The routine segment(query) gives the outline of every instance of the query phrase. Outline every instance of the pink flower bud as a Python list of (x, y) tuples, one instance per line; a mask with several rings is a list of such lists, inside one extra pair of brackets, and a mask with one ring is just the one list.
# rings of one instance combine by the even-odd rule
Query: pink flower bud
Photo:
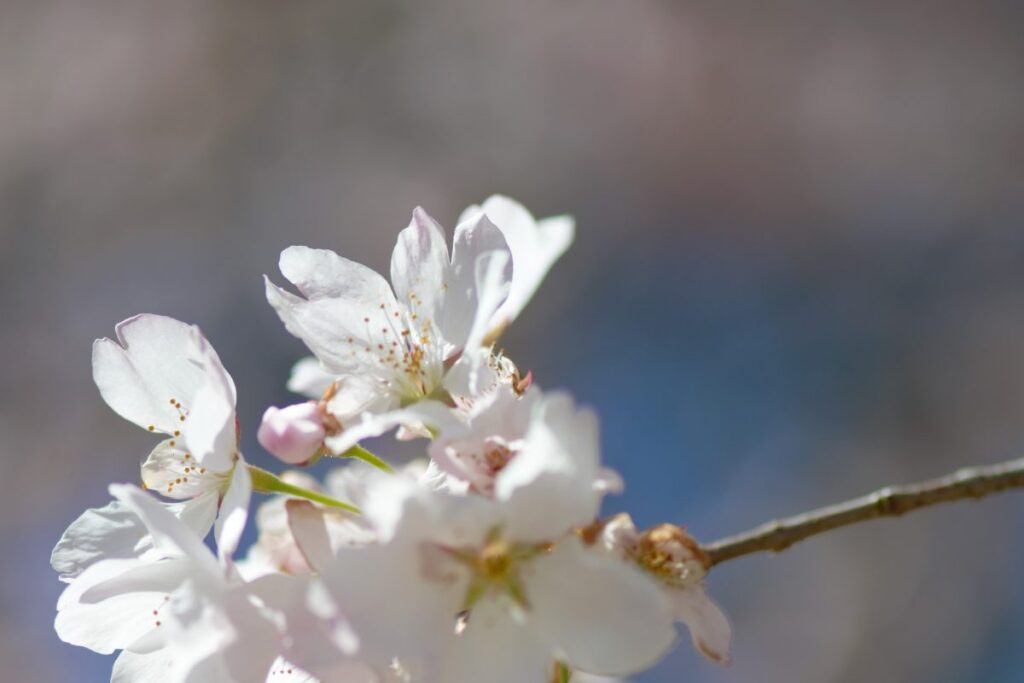
[(258, 441), (265, 449), (284, 462), (291, 464), (301, 464), (309, 461), (323, 444), (325, 433), (322, 417), (316, 402), (311, 401), (282, 408), (271, 407), (266, 410), (257, 434)]

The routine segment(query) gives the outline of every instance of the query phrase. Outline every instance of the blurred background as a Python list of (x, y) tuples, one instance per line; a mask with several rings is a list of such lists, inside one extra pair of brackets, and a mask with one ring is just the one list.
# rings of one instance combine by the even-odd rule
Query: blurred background
[[(60, 584), (48, 566), (49, 551), (66, 525), (86, 507), (104, 504), (108, 481), (134, 481), (153, 440), (105, 407), (90, 379), (90, 344), (131, 314), (154, 311), (200, 324), (237, 380), (247, 457), (270, 466), (253, 437), (263, 408), (291, 400), (283, 384), (303, 346), (286, 333), (262, 297), (261, 274), (276, 274), (277, 252), (290, 243), (326, 247), (385, 271), (396, 234), (419, 204), (450, 229), (461, 208), (498, 191), (520, 199), (540, 215), (569, 212), (578, 218), (577, 243), (505, 339), (510, 354), (546, 387), (566, 387), (600, 411), (606, 459), (624, 475), (628, 489), (607, 510), (629, 509), (640, 524), (676, 521), (704, 541), (877, 487), (1021, 455), (1024, 438), (1024, 5), (1006, 0), (728, 0), (594, 0), (287, 2), (4, 0), (0, 4), (0, 340), (0, 656), (5, 681), (106, 681), (112, 660), (59, 642), (51, 627)], [(836, 532), (774, 556), (753, 556), (724, 565), (709, 578), (712, 592), (735, 622), (734, 663), (725, 669), (705, 662), (685, 642), (638, 682), (955, 682), (1024, 680), (1024, 493), (1008, 494)]]

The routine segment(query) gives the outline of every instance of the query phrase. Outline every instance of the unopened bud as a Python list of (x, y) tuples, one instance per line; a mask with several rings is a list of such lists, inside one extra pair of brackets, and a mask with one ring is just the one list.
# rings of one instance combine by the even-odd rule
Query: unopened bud
[(291, 464), (302, 464), (312, 459), (323, 444), (325, 430), (321, 413), (315, 401), (311, 401), (282, 408), (271, 407), (266, 410), (257, 434), (258, 441), (266, 450), (284, 462)]
[(682, 528), (669, 524), (661, 524), (647, 530), (637, 538), (636, 556), (641, 565), (670, 584), (687, 585), (701, 580), (710, 568), (710, 561), (695, 539)]

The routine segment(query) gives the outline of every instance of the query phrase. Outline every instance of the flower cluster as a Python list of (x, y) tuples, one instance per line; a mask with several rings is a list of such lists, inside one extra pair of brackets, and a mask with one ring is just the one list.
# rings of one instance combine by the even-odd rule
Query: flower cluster
[[(538, 220), (512, 199), (496, 196), (462, 213), (450, 250), (443, 229), (420, 208), (400, 235), (391, 260), (391, 284), (375, 272), (329, 251), (293, 246), (281, 253), (280, 269), (295, 291), (266, 280), (266, 297), (289, 332), (302, 340), (313, 354), (295, 365), (288, 387), (309, 400), (266, 411), (257, 433), (259, 444), (287, 464), (306, 466), (329, 456), (345, 459), (320, 482), (299, 469), (276, 475), (248, 464), (240, 452), (235, 385), (199, 329), (166, 317), (140, 314), (117, 325), (116, 339), (98, 339), (93, 350), (93, 376), (103, 398), (117, 414), (162, 438), (140, 467), (142, 486), (111, 484), (113, 501), (74, 520), (53, 551), (52, 566), (67, 585), (57, 603), (56, 631), (64, 641), (103, 653), (119, 652), (111, 679), (117, 683), (234, 681), (427, 682), (598, 680), (594, 676), (625, 676), (651, 666), (672, 646), (683, 621), (701, 653), (719, 662), (727, 659), (731, 628), (702, 588), (708, 560), (684, 530), (665, 524), (640, 533), (626, 514), (600, 520), (602, 497), (621, 488), (619, 476), (600, 465), (597, 417), (563, 392), (542, 390), (495, 346), (573, 239), (574, 222), (567, 216)], [(392, 431), (401, 439), (426, 439), (425, 459), (395, 469), (359, 444)], [(238, 551), (253, 492), (272, 494), (254, 512), (258, 538), (243, 557)], [(212, 527), (216, 552), (204, 542)]]

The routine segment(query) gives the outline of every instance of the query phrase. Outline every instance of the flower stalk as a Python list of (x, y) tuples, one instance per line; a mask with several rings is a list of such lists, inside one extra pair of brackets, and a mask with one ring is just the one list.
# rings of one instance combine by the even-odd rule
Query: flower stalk
[(251, 465), (247, 465), (254, 491), (263, 493), (291, 495), (332, 507), (339, 508), (356, 514), (360, 514), (359, 508), (355, 506), (335, 499), (321, 493), (288, 483), (267, 470)]
[(388, 463), (370, 451), (357, 444), (353, 446), (341, 454), (333, 457), (358, 459), (369, 464), (386, 473), (393, 474), (394, 470)]

